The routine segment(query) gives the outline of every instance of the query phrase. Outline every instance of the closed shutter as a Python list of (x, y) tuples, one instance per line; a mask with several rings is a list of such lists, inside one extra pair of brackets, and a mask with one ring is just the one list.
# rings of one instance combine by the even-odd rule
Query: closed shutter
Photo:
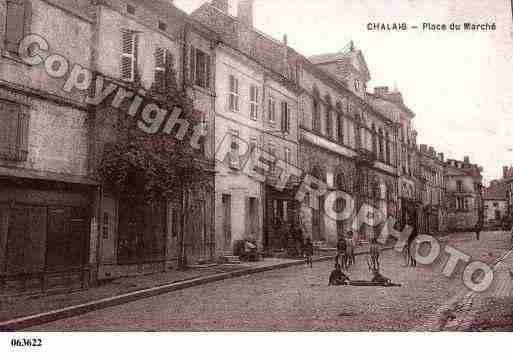
[(196, 52), (195, 48), (191, 46), (190, 48), (189, 63), (190, 66), (189, 77), (191, 84), (194, 84), (195, 79), (196, 63)]
[(123, 28), (121, 37), (122, 41), (121, 69), (121, 79), (128, 81), (132, 81), (134, 80), (136, 61), (137, 37), (136, 33), (130, 30), (124, 29)]
[(30, 24), (31, 4), (29, 0), (7, 0), (7, 11), (5, 32), (5, 38), (7, 50), (14, 53), (18, 53), (19, 44), (25, 35), (29, 33), (29, 29), (26, 27)]
[(206, 55), (206, 67), (205, 69), (206, 73), (205, 78), (206, 76), (206, 84), (205, 88), (208, 89), (212, 88), (211, 87), (211, 56)]
[(12, 161), (22, 161), (26, 160), (28, 152), (28, 114), (21, 111), (21, 105), (13, 102), (5, 101), (0, 101), (0, 157)]
[(281, 107), (281, 124), (282, 132), (288, 133), (290, 129), (289, 111), (288, 104), (287, 102), (282, 102)]
[(166, 84), (166, 71), (167, 51), (162, 48), (157, 48), (155, 51), (155, 84), (157, 91), (162, 92), (165, 90)]

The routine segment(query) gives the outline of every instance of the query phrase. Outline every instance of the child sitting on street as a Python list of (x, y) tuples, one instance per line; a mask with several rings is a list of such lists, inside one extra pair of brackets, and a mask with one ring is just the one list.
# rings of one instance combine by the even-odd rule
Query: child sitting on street
[(342, 285), (348, 285), (350, 280), (341, 270), (341, 267), (339, 263), (335, 263), (335, 268), (331, 273), (329, 279), (329, 285), (339, 286)]

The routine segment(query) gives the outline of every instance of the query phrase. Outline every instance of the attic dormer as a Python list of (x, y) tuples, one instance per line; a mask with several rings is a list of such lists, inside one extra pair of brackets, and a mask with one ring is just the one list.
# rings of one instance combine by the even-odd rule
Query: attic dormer
[(355, 48), (354, 43), (351, 41), (342, 51), (337, 53), (312, 56), (309, 60), (318, 67), (331, 74), (338, 80), (346, 85), (347, 88), (358, 96), (364, 99), (367, 88), (367, 84), (371, 78), (366, 62), (361, 51)]

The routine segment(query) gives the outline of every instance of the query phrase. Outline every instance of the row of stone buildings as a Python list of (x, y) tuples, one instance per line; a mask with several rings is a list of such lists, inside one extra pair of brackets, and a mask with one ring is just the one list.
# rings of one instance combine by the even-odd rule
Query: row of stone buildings
[[(300, 224), (314, 241), (332, 243), (349, 228), (349, 221), (336, 221), (324, 215), (323, 197), (319, 198), (320, 206), (309, 206), (316, 196), (307, 196), (302, 204), (295, 200), (299, 182), (291, 180), (281, 192), (275, 189), (278, 172), (261, 182), (241, 172), (237, 141), (242, 139), (252, 147), (260, 147), (292, 167), (297, 168), (327, 184), (330, 190), (341, 190), (354, 196), (357, 208), (366, 203), (397, 219), (400, 225), (416, 220), (423, 233), (472, 226), (481, 181), (480, 168), (468, 162), (447, 161), (431, 147), (418, 145), (413, 123), (414, 114), (405, 104), (400, 92), (383, 87), (367, 90), (371, 77), (362, 52), (351, 42), (342, 52), (305, 57), (288, 45), (286, 36), (279, 42), (253, 27), (253, 0), (239, 0), (237, 17), (230, 15), (228, 0), (208, 1), (189, 16), (174, 6), (171, 0), (0, 0), (0, 101), (2, 113), (0, 127), (0, 286), (12, 288), (39, 286), (43, 288), (72, 283), (86, 285), (91, 281), (166, 270), (185, 257), (192, 263), (230, 255), (236, 242), (250, 236), (269, 252), (282, 247), (284, 228), (293, 223)], [(151, 204), (151, 211), (144, 206), (131, 206), (115, 188), (104, 185), (97, 172), (106, 147), (121, 140), (116, 124), (132, 108), (134, 97), (147, 98), (169, 68), (175, 70), (177, 87), (189, 96), (205, 131), (198, 160), (205, 164), (205, 176), (212, 184), (193, 194), (186, 218), (183, 214), (183, 203), (167, 200)], [(50, 55), (42, 66), (28, 64), (19, 52), (19, 41), (29, 34), (37, 34), (48, 42)], [(69, 90), (63, 81), (77, 64), (106, 80), (104, 86), (91, 91)], [(125, 88), (110, 98), (117, 106), (96, 105), (90, 98), (108, 90), (108, 83)], [(216, 148), (228, 138), (236, 155), (226, 162), (215, 162)], [(361, 239), (366, 241), (376, 235), (371, 228), (362, 228)]]

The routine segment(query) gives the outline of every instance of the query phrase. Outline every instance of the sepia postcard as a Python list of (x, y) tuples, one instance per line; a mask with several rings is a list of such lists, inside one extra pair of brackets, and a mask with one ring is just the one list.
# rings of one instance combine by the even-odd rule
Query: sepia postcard
[[(51, 333), (68, 333), (209, 333), (296, 333), (344, 333), (509, 332), (513, 329), (513, 129), (513, 0), (0, 0), (0, 328), (3, 351), (36, 353), (49, 345)], [(296, 335), (295, 347), (316, 345)], [(241, 355), (256, 343), (235, 350)], [(200, 335), (188, 347), (204, 342)]]

